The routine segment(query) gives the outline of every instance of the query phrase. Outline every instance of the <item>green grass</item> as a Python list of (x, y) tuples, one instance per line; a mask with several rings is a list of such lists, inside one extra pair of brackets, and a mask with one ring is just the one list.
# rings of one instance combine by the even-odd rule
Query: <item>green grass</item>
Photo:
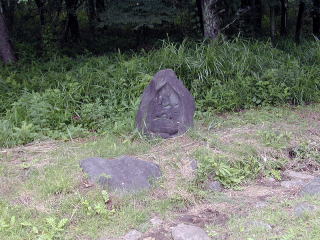
[[(158, 70), (171, 67), (195, 97), (197, 105), (197, 117), (209, 116), (216, 112), (237, 111), (255, 107), (319, 102), (320, 51), (318, 42), (307, 41), (299, 47), (290, 42), (285, 42), (290, 48), (273, 48), (269, 42), (248, 41), (236, 39), (231, 41), (217, 41), (209, 44), (184, 41), (181, 45), (165, 41), (160, 49), (132, 54), (119, 53), (101, 57), (81, 56), (73, 58), (54, 56), (49, 61), (35, 60), (31, 62), (23, 59), (14, 66), (7, 66), (0, 69), (0, 142), (0, 146), (10, 146), (30, 142), (36, 139), (72, 139), (84, 136), (109, 133), (126, 134), (133, 131), (135, 114), (143, 90)], [(212, 121), (212, 126), (219, 124)], [(250, 120), (250, 112), (246, 117)]]
[[(195, 128), (180, 138), (165, 140), (151, 140), (140, 138), (136, 134), (124, 136), (108, 134), (102, 137), (94, 137), (77, 141), (46, 142), (2, 150), (0, 157), (0, 239), (96, 239), (100, 237), (120, 237), (134, 228), (145, 233), (153, 227), (149, 220), (156, 215), (168, 223), (175, 222), (177, 217), (195, 210), (227, 204), (231, 207), (221, 211), (230, 218), (225, 227), (218, 225), (208, 225), (208, 231), (212, 236), (221, 237), (228, 231), (228, 240), (237, 239), (239, 231), (247, 239), (300, 239), (315, 239), (319, 236), (317, 215), (308, 217), (302, 221), (292, 217), (290, 210), (299, 199), (285, 192), (285, 196), (269, 200), (270, 206), (262, 210), (253, 210), (252, 206), (258, 199), (253, 199), (254, 191), (248, 197), (241, 191), (255, 184), (255, 178), (271, 177), (281, 181), (282, 171), (291, 168), (299, 170), (312, 166), (319, 168), (318, 124), (313, 118), (319, 116), (319, 104), (294, 108), (290, 107), (273, 108), (267, 107), (234, 113), (215, 115), (214, 119), (204, 117), (196, 122)], [(122, 155), (132, 155), (159, 164), (164, 175), (150, 190), (130, 195), (118, 195), (108, 192), (97, 186), (88, 186), (87, 178), (79, 166), (80, 160), (89, 157), (113, 158)], [(208, 179), (220, 181), (226, 188), (225, 192), (217, 194), (205, 188), (205, 183)], [(249, 220), (263, 221), (276, 226), (275, 231), (269, 232), (264, 229), (256, 229), (246, 225)], [(192, 157), (198, 159), (198, 170), (188, 175), (189, 161)], [(279, 122), (283, 132), (290, 132), (290, 138), (281, 139), (271, 129), (279, 129)], [(236, 207), (241, 207), (246, 215), (237, 215)], [(296, 157), (291, 159), (288, 154), (289, 149), (296, 153)], [(318, 199), (306, 199), (319, 207)], [(310, 226), (310, 232), (300, 233), (306, 226)], [(220, 124), (210, 128), (211, 119)], [(261, 133), (273, 133), (266, 140)], [(311, 130), (316, 131), (312, 136)]]
[[(100, 188), (92, 188), (87, 191), (81, 186), (85, 178), (79, 166), (79, 160), (90, 156), (105, 157), (113, 157), (121, 155), (143, 154), (150, 147), (150, 143), (142, 141), (134, 143), (125, 139), (109, 135), (97, 141), (91, 141), (82, 144), (70, 143), (60, 147), (57, 151), (44, 155), (42, 159), (30, 161), (24, 167), (16, 168), (22, 163), (12, 162), (13, 157), (3, 156), (1, 160), (1, 178), (7, 179), (0, 188), (5, 190), (7, 185), (11, 187), (8, 194), (1, 193), (0, 230), (0, 239), (74, 239), (75, 235), (96, 237), (102, 229), (107, 230), (111, 234), (119, 235), (132, 227), (138, 227), (148, 219), (150, 210), (162, 213), (173, 205), (166, 200), (154, 199), (146, 200), (144, 193), (121, 198), (116, 205), (117, 210), (107, 210), (105, 205), (107, 200)], [(15, 199), (29, 199), (27, 205), (19, 206), (13, 203)], [(123, 223), (123, 228), (119, 229), (114, 227)], [(143, 205), (138, 206), (135, 202)]]

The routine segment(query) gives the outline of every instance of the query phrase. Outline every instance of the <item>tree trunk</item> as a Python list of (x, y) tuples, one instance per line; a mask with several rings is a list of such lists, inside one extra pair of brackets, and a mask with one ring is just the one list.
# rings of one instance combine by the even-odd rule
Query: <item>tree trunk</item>
[(3, 11), (3, 16), (5, 20), (8, 31), (11, 31), (13, 27), (14, 22), (14, 18), (17, 1), (7, 0), (1, 0), (1, 3)]
[(239, 10), (239, 24), (240, 34), (241, 32), (244, 36), (251, 37), (257, 35), (257, 33), (261, 32), (262, 12), (261, 4), (261, 0), (241, 0), (241, 7)]
[(14, 62), (17, 60), (15, 56), (14, 52), (11, 45), (8, 31), (3, 14), (0, 11), (0, 52), (3, 62), (6, 64), (13, 62)]
[(254, 17), (253, 21), (254, 27), (254, 31), (256, 35), (261, 33), (262, 23), (262, 5), (261, 0), (255, 0), (254, 3)]
[[(80, 41), (80, 34), (79, 25), (77, 17), (76, 11), (78, 0), (65, 0), (67, 11), (67, 20), (64, 35), (64, 41), (67, 42), (70, 40), (73, 42), (77, 42), (76, 43)], [(70, 34), (70, 39), (69, 37)]]
[(298, 45), (301, 41), (301, 35), (303, 22), (303, 18), (305, 10), (305, 4), (302, 0), (299, 5), (299, 9), (298, 14), (296, 27), (295, 40)]
[(276, 30), (275, 15), (275, 6), (270, 6), (270, 29), (271, 41), (274, 45)]
[(287, 34), (287, 29), (288, 13), (288, 0), (281, 0), (281, 25), (280, 32), (281, 36), (286, 36)]
[(95, 25), (96, 15), (96, 11), (95, 0), (87, 0), (87, 8), (89, 24), (89, 27), (91, 31), (91, 33), (94, 39), (95, 33)]
[(220, 19), (218, 15), (218, 13), (217, 4), (218, 0), (201, 0), (202, 10), (204, 30), (204, 36), (205, 38), (216, 39), (220, 32)]
[(105, 4), (105, 0), (96, 0), (96, 9), (97, 13), (101, 13), (105, 11), (106, 9)]
[(314, 0), (313, 13), (313, 33), (316, 37), (320, 38), (320, 0)]
[(202, 35), (204, 35), (204, 28), (203, 19), (202, 4), (202, 0), (196, 0), (197, 14), (199, 18), (200, 26)]
[(45, 26), (45, 11), (44, 6), (45, 8), (45, 0), (35, 0), (35, 2), (37, 6), (39, 15), (40, 23), (40, 48), (43, 49), (44, 47), (43, 34)]
[(45, 16), (44, 12), (45, 12), (44, 6), (45, 2), (44, 0), (35, 0), (38, 10), (40, 21), (40, 25), (43, 26), (45, 25)]

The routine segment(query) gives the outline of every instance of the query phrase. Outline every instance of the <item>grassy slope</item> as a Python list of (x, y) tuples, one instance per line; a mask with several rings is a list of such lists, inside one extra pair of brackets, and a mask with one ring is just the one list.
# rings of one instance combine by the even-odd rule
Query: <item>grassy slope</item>
[[(109, 237), (121, 235), (133, 228), (145, 232), (152, 231), (149, 219), (154, 216), (160, 216), (166, 223), (177, 224), (182, 214), (194, 214), (200, 217), (204, 209), (212, 209), (228, 219), (214, 224), (206, 223), (206, 228), (213, 239), (239, 239), (239, 232), (243, 239), (320, 239), (319, 221), (320, 213), (317, 211), (312, 215), (300, 219), (293, 217), (292, 208), (295, 203), (304, 200), (295, 195), (296, 190), (262, 185), (256, 179), (261, 179), (265, 176), (270, 176), (281, 180), (281, 171), (289, 168), (314, 174), (320, 165), (319, 142), (320, 105), (311, 105), (294, 108), (264, 108), (229, 114), (199, 116), (194, 129), (184, 136), (164, 141), (147, 141), (134, 135), (119, 137), (108, 135), (100, 138), (82, 139), (66, 142), (44, 142), (27, 146), (1, 150), (0, 173), (0, 239), (96, 239), (101, 236)], [(89, 183), (79, 167), (79, 161), (84, 158), (94, 156), (109, 158), (124, 154), (134, 155), (146, 160), (158, 163), (163, 171), (163, 179), (148, 192), (126, 197), (121, 197), (106, 193)], [(203, 182), (209, 175), (208, 168), (216, 172), (220, 182), (239, 190), (227, 189), (219, 195), (205, 189)], [(273, 226), (272, 230), (260, 229), (246, 223), (251, 219), (262, 220)], [(190, 165), (190, 160), (198, 157), (199, 167), (195, 180)], [(251, 207), (263, 198), (268, 206), (261, 208)], [(221, 168), (231, 168), (232, 175), (218, 174)], [(298, 156), (293, 159), (288, 158), (288, 150), (295, 150)], [(313, 204), (320, 208), (320, 201), (316, 198), (309, 198)], [(217, 168), (211, 169), (209, 163), (218, 163)], [(241, 185), (234, 184), (241, 178)]]

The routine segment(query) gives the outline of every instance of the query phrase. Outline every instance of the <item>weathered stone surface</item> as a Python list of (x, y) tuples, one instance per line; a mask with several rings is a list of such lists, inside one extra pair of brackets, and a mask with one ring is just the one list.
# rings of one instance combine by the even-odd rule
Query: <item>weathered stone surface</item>
[(298, 188), (302, 186), (303, 186), (304, 182), (305, 181), (298, 179), (300, 180), (297, 180), (283, 181), (279, 184), (283, 187), (288, 188)]
[(314, 179), (304, 186), (302, 188), (300, 192), (300, 195), (320, 195), (320, 179), (319, 177)]
[(163, 220), (158, 217), (153, 217), (155, 218), (150, 219), (151, 224), (155, 227), (156, 227), (162, 224), (163, 222)]
[(222, 184), (218, 181), (210, 181), (206, 184), (206, 188), (211, 191), (217, 192), (221, 192), (223, 189), (223, 188)]
[(277, 181), (273, 178), (271, 177), (266, 177), (265, 180), (266, 182), (273, 183)]
[(128, 156), (124, 156), (116, 159), (90, 158), (81, 161), (80, 165), (84, 172), (87, 173), (91, 180), (96, 181), (102, 185), (108, 186), (109, 190), (113, 190), (127, 192), (134, 192), (151, 187), (150, 180), (157, 178), (161, 176), (161, 172), (159, 166), (153, 163), (141, 160)]
[(172, 229), (172, 236), (174, 240), (210, 240), (210, 239), (206, 232), (202, 229), (198, 227), (190, 225), (182, 224), (180, 224), (178, 225)]
[(193, 171), (197, 170), (198, 166), (198, 164), (197, 160), (193, 159), (190, 161), (190, 166)]
[(139, 130), (147, 135), (165, 138), (169, 138), (183, 134), (188, 129), (193, 126), (193, 119), (195, 108), (195, 102), (193, 97), (183, 84), (181, 80), (179, 80), (174, 72), (170, 69), (166, 69), (160, 71), (156, 74), (151, 82), (144, 91), (136, 118), (136, 125)]
[(123, 237), (123, 240), (140, 240), (141, 236), (142, 238), (142, 233), (136, 230), (133, 230), (129, 232)]
[(286, 170), (288, 171), (284, 171), (283, 174), (285, 176), (292, 179), (309, 180), (315, 179), (314, 178), (314, 176), (304, 173), (294, 171), (290, 170)]
[(302, 202), (298, 204), (294, 207), (294, 212), (295, 216), (300, 217), (301, 217), (308, 214), (312, 213), (316, 208), (315, 206), (307, 202)]
[(268, 203), (264, 201), (258, 201), (257, 203), (256, 201), (255, 207), (258, 208), (264, 208), (268, 206)]

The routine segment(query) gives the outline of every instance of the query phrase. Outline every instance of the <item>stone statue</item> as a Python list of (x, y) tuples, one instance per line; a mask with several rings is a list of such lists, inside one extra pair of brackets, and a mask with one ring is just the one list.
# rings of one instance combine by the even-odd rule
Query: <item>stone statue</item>
[(194, 99), (188, 90), (186, 89), (181, 80), (179, 80), (173, 70), (169, 69), (165, 69), (160, 71), (156, 74), (151, 82), (144, 91), (136, 119), (136, 125), (139, 130), (145, 134), (151, 136), (155, 136), (164, 138), (168, 138), (180, 135), (186, 132), (189, 128), (193, 126), (193, 119), (195, 108), (195, 103)]

